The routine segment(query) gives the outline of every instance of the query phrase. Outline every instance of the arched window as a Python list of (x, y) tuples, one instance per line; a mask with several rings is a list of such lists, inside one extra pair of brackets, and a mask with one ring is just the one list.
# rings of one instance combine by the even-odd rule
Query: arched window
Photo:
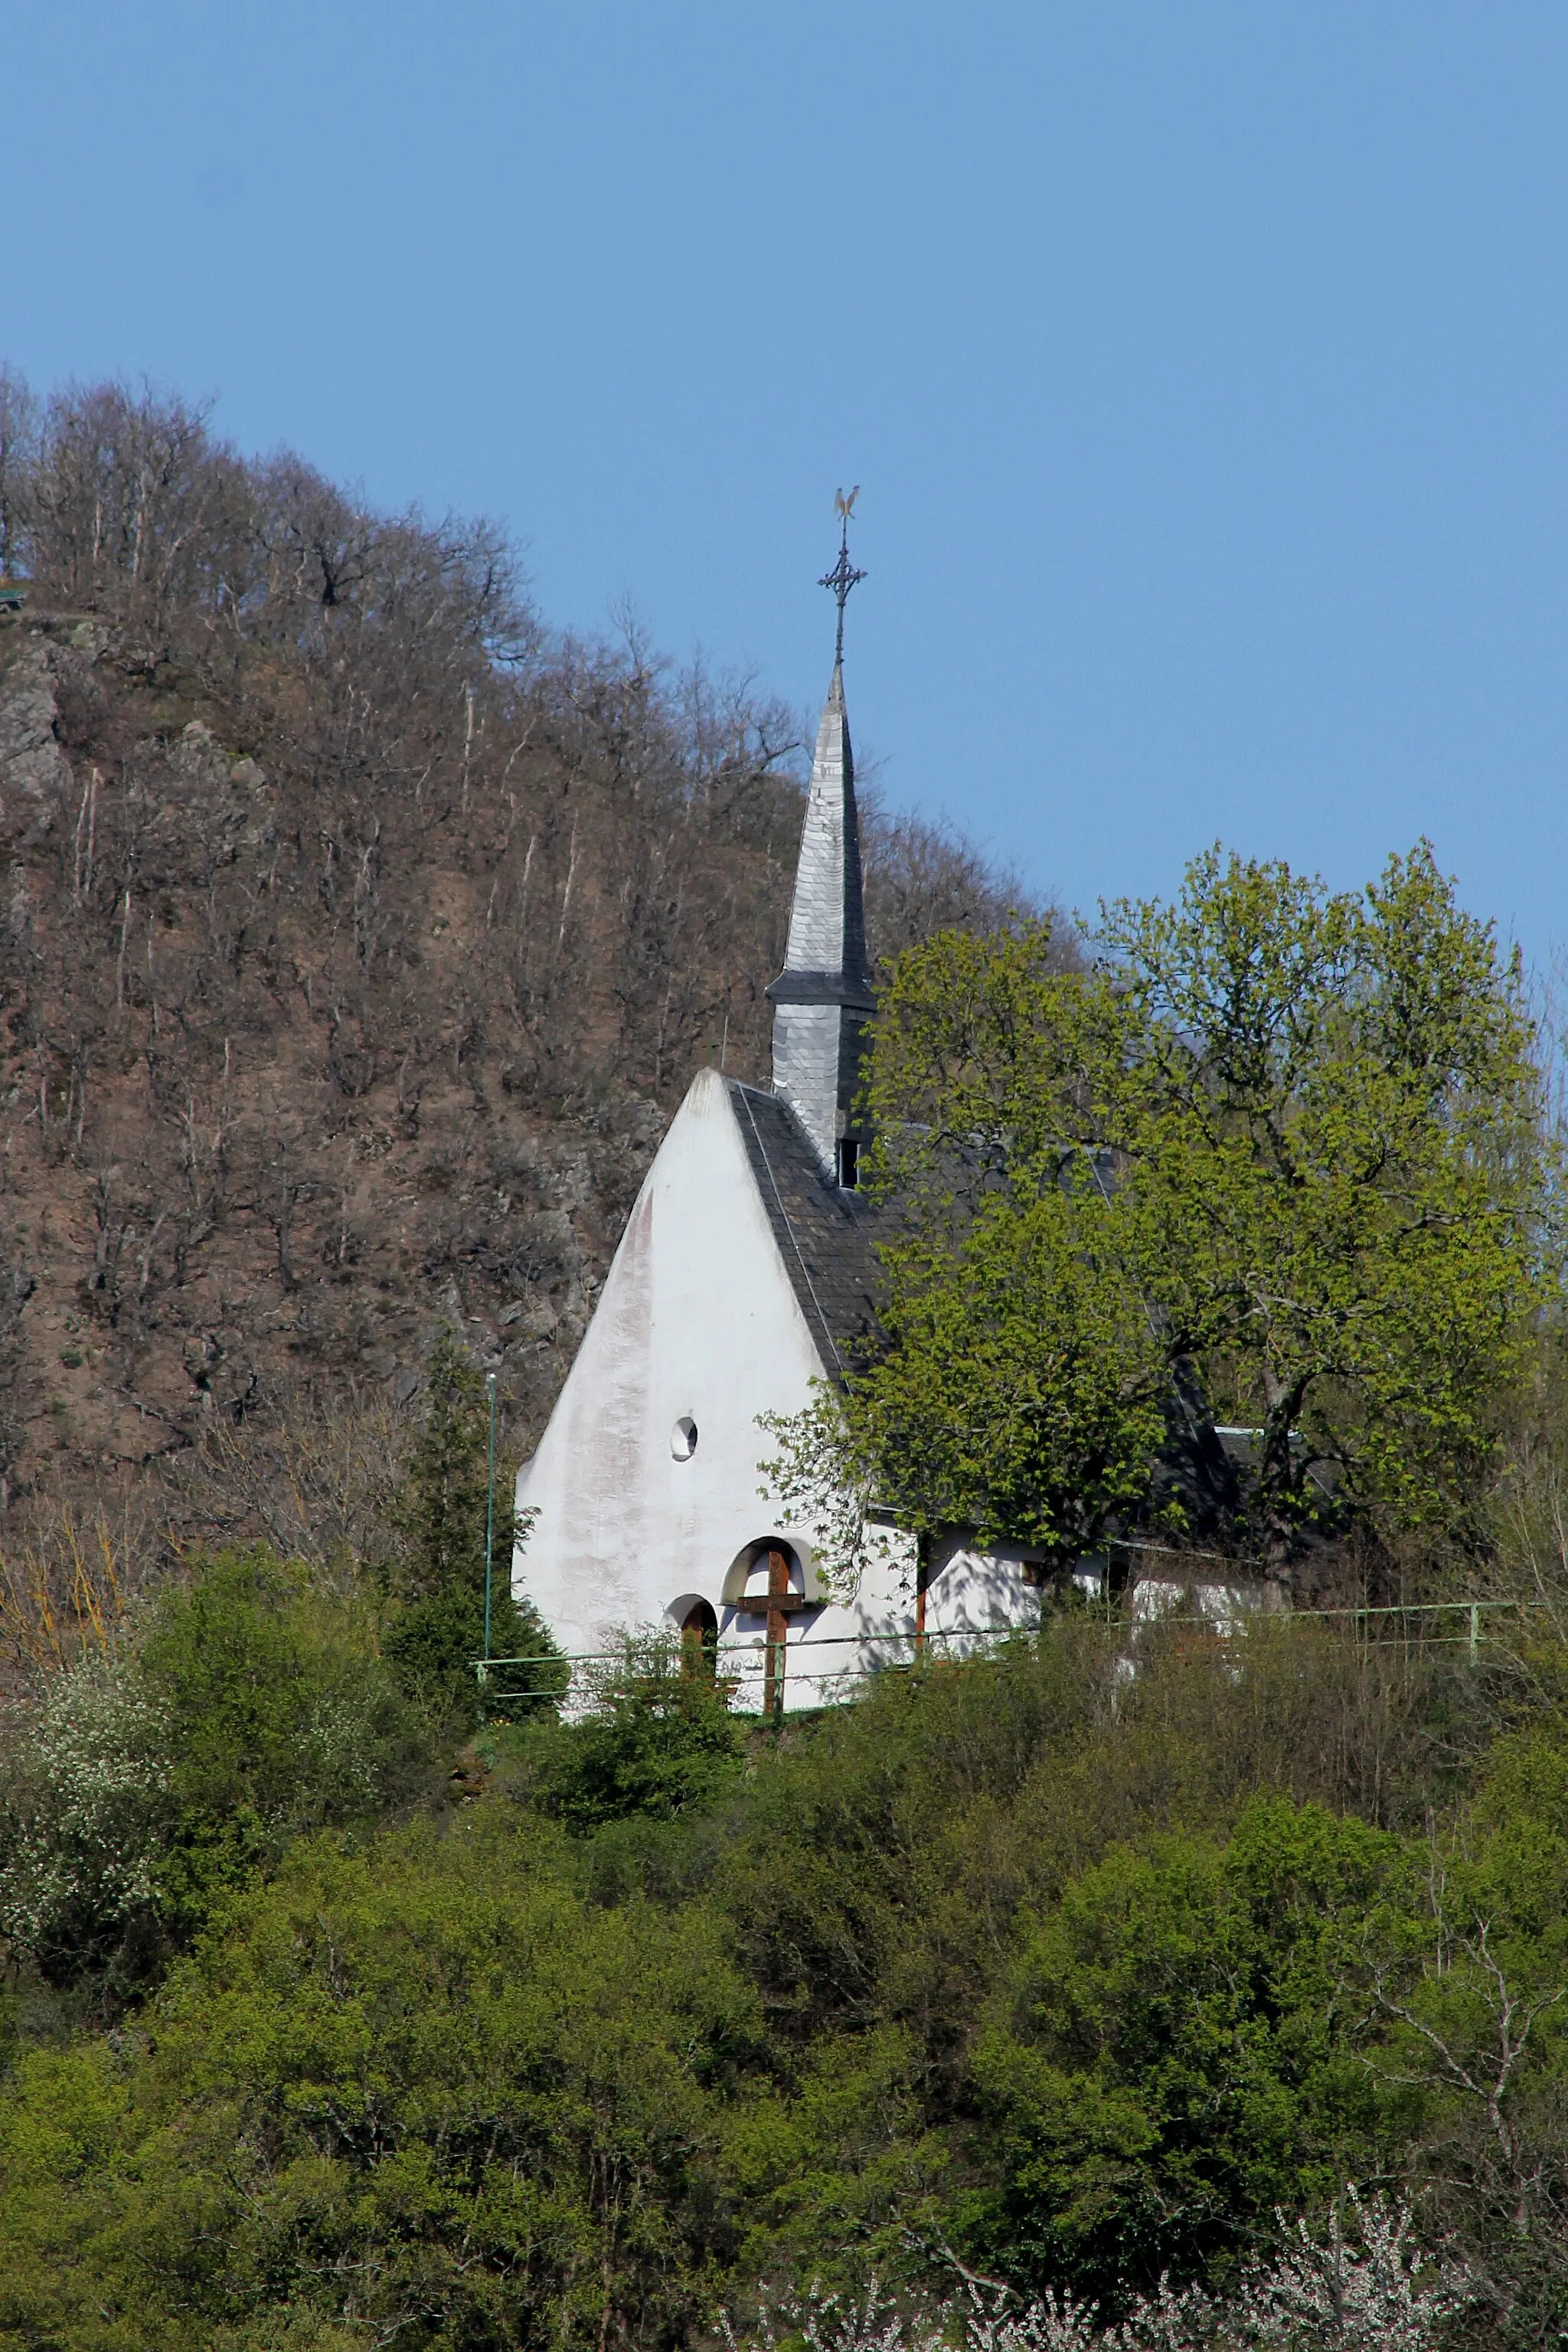
[(815, 1579), (809, 1576), (798, 1547), (776, 1534), (753, 1539), (734, 1558), (723, 1580), (722, 1599), (727, 1605), (747, 1611), (764, 1611), (771, 1592), (778, 1592), (782, 1582), (784, 1597), (796, 1604), (817, 1598)]
[(783, 1712), (789, 1618), (821, 1608), (823, 1597), (819, 1582), (798, 1548), (776, 1534), (755, 1539), (736, 1555), (723, 1581), (723, 1602), (740, 1612), (764, 1616), (766, 1627), (763, 1710), (767, 1719), (777, 1722)]

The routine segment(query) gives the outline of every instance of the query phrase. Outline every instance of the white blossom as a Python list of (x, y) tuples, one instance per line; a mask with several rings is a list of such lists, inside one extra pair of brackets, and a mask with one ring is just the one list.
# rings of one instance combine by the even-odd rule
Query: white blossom
[(1242, 2336), (1260, 2352), (1426, 2352), (1446, 2319), (1471, 2297), (1468, 2278), (1462, 2267), (1438, 2256), (1425, 2256), (1413, 2240), (1410, 2208), (1380, 2197), (1365, 2202), (1352, 2187), (1346, 2192), (1355, 2222), (1354, 2237), (1345, 2236), (1337, 2205), (1322, 2240), (1317, 2239), (1298, 2221), (1282, 2254), (1247, 2277), (1239, 2300)]
[(1378, 2198), (1365, 2201), (1352, 2187), (1345, 2191), (1354, 2228), (1348, 2236), (1337, 2206), (1320, 2239), (1300, 2219), (1289, 2230), (1285, 2249), (1270, 2262), (1252, 2266), (1229, 2299), (1213, 2299), (1197, 2286), (1176, 2290), (1163, 2277), (1153, 2294), (1139, 2297), (1119, 2323), (1102, 2325), (1098, 2307), (1054, 2287), (1026, 2302), (994, 2283), (967, 2277), (963, 2303), (945, 2310), (908, 2313), (874, 2280), (858, 2300), (827, 2297), (815, 2284), (805, 2295), (764, 2305), (755, 2334), (742, 2345), (726, 2314), (721, 2323), (729, 2352), (778, 2352), (784, 2336), (800, 2339), (809, 2352), (1431, 2352), (1445, 2321), (1472, 2296), (1468, 2273), (1442, 2255), (1427, 2255), (1415, 2243), (1409, 2206)]
[(87, 1915), (98, 1919), (122, 1919), (153, 1899), (164, 1825), (171, 1809), (169, 1746), (165, 1720), (126, 1659), (92, 1655), (54, 1678), (35, 1720), (13, 1748), (0, 1854), (0, 1932), (19, 1949), (34, 1954)]

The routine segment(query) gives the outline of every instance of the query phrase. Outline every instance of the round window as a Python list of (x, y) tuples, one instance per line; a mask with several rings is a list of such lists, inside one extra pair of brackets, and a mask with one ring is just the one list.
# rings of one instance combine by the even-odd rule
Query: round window
[(695, 1453), (698, 1442), (698, 1428), (695, 1421), (690, 1415), (682, 1415), (675, 1422), (670, 1435), (670, 1450), (674, 1458), (679, 1461), (689, 1460)]

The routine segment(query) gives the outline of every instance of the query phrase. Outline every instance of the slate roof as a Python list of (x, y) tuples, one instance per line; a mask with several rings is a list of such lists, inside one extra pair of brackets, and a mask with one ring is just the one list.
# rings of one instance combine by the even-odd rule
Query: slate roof
[(840, 1190), (826, 1180), (792, 1109), (780, 1097), (730, 1080), (729, 1095), (758, 1192), (804, 1316), (830, 1374), (849, 1369), (876, 1330), (877, 1264), (872, 1253), (877, 1214), (863, 1195)]

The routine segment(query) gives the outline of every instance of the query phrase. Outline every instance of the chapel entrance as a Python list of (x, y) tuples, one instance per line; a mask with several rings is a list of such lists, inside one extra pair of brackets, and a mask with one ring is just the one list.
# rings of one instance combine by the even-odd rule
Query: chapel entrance
[(705, 1599), (696, 1598), (678, 1622), (681, 1643), (681, 1672), (683, 1679), (715, 1679), (719, 1626), (716, 1612)]

